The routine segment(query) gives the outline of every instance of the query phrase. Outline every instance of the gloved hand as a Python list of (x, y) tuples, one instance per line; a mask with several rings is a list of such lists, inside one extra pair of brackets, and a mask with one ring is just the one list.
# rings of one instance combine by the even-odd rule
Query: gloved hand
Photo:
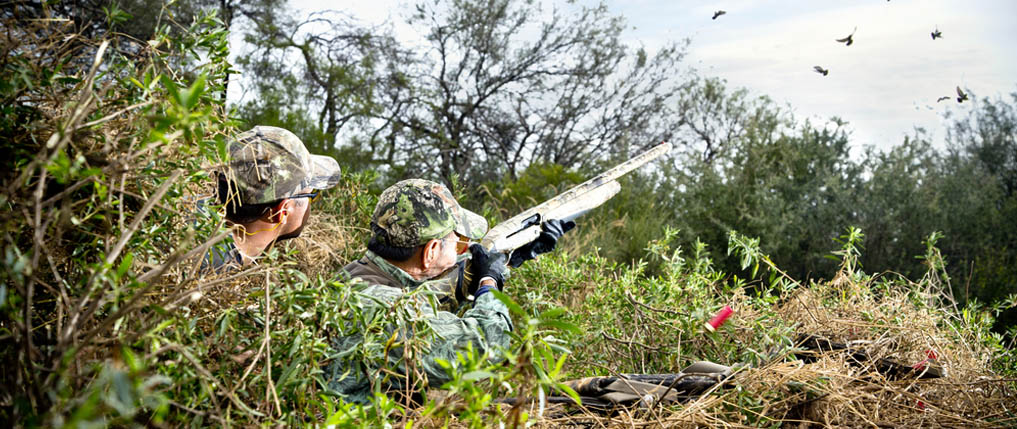
[(490, 277), (494, 279), (497, 285), (498, 290), (502, 290), (504, 285), (505, 275), (507, 271), (506, 261), (508, 257), (504, 254), (499, 252), (489, 252), (481, 244), (472, 244), (469, 249), (472, 255), (470, 266), (470, 283), (469, 288), (470, 292), (476, 296), (480, 288), (480, 280), (486, 277)]
[(542, 231), (540, 235), (533, 241), (513, 251), (508, 265), (514, 268), (518, 267), (528, 260), (535, 259), (537, 255), (552, 251), (555, 247), (558, 240), (567, 232), (574, 228), (576, 225), (574, 221), (563, 221), (556, 219), (551, 219), (544, 222), (541, 227)]

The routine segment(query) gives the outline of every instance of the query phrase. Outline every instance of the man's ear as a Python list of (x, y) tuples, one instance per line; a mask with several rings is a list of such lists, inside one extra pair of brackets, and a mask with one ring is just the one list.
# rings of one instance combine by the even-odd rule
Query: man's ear
[(289, 199), (284, 199), (272, 207), (269, 220), (270, 223), (280, 223), (287, 216), (292, 205), (292, 201)]
[(421, 250), (421, 264), (424, 269), (429, 269), (439, 257), (441, 252), (440, 245), (441, 247), (441, 241), (437, 239), (433, 239), (426, 242)]

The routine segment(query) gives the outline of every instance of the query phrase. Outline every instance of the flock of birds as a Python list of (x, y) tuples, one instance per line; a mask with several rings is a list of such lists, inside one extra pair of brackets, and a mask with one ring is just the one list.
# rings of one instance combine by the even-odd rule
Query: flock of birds
[[(851, 34), (843, 38), (835, 39), (836, 42), (843, 43), (847, 46), (851, 46), (854, 42), (853, 37), (858, 28), (856, 26)], [(968, 99), (968, 95), (958, 86), (956, 88), (957, 96), (956, 98), (958, 103), (962, 103)], [(814, 71), (824, 76), (829, 75), (829, 70), (818, 65), (813, 67)], [(941, 32), (937, 27), (930, 33), (932, 41), (943, 37)], [(727, 12), (723, 10), (718, 10), (713, 13), (712, 19), (715, 20), (719, 17), (726, 14)], [(941, 102), (949, 99), (953, 96), (942, 96), (937, 99), (937, 102)]]

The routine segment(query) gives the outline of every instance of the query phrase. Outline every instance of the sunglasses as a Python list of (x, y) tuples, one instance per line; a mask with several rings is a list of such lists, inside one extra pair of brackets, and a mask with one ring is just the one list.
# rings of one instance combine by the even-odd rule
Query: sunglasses
[(472, 242), (457, 234), (455, 235), (456, 239), (455, 243), (456, 247), (456, 254), (463, 254), (469, 250), (469, 246), (473, 243)]
[(314, 203), (319, 197), (322, 191), (315, 191), (308, 193), (303, 193), (290, 196), (289, 199), (302, 198), (309, 198), (309, 203)]

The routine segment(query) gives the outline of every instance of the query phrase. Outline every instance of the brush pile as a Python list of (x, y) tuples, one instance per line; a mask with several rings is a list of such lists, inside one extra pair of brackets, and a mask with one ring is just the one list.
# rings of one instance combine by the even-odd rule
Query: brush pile
[[(1000, 376), (993, 370), (993, 351), (977, 333), (984, 330), (964, 328), (977, 320), (968, 320), (943, 302), (949, 302), (930, 275), (918, 283), (860, 275), (843, 271), (832, 281), (793, 289), (769, 316), (741, 304), (742, 312), (716, 341), (747, 344), (754, 340), (750, 332), (774, 316), (797, 331), (847, 346), (852, 350), (805, 351), (806, 335), (798, 337), (792, 346), (775, 351), (757, 365), (737, 366), (734, 374), (703, 395), (684, 404), (665, 408), (639, 407), (616, 409), (608, 415), (591, 410), (553, 409), (542, 422), (543, 427), (578, 424), (590, 427), (697, 427), (820, 426), (851, 427), (1002, 427), (1017, 424), (1017, 380)], [(890, 371), (882, 362), (899, 364)]]

